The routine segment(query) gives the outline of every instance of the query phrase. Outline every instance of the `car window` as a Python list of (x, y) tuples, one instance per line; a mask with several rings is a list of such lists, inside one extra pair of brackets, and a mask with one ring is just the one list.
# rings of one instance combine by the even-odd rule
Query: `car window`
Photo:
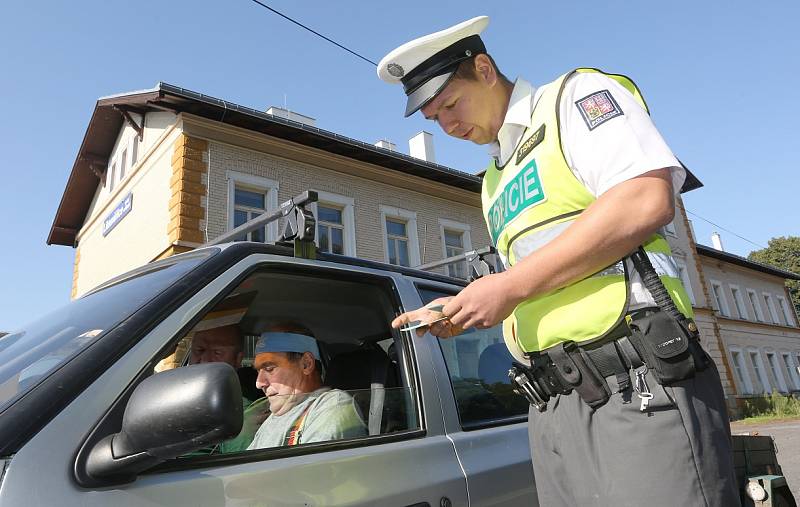
[(40, 318), (16, 332), (0, 337), (0, 410), (13, 402), (44, 379), (53, 371), (74, 357), (177, 280), (191, 271), (217, 251), (209, 249), (149, 264), (106, 283), (87, 294)]
[[(508, 372), (514, 360), (505, 345), (502, 334), (502, 324), (488, 329), (480, 330), (472, 328), (453, 338), (438, 340), (447, 368), (457, 405), (462, 428), (467, 429), (475, 428), (504, 421), (516, 421), (527, 415), (529, 406), (525, 399), (513, 392), (508, 376)], [(424, 304), (443, 296), (454, 295), (439, 290), (420, 288), (419, 291)]]
[[(176, 339), (168, 354), (157, 363), (156, 372), (202, 362), (226, 362), (236, 369), (242, 390), (244, 421), (241, 433), (234, 438), (180, 458), (189, 459), (202, 455), (244, 452), (344, 440), (355, 440), (420, 429), (421, 425), (416, 391), (413, 385), (413, 365), (404, 343), (394, 337), (389, 325), (396, 308), (387, 281), (336, 279), (307, 275), (280, 273), (273, 271), (256, 271), (235, 287), (209, 311), (197, 317), (190, 330)], [(257, 355), (257, 344), (263, 333), (288, 333), (308, 337), (315, 345), (318, 358), (312, 359), (311, 382), (299, 381), (304, 358), (303, 352)]]

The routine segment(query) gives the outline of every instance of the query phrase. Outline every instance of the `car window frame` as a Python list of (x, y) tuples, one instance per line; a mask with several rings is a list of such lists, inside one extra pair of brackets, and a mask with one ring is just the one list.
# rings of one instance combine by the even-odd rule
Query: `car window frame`
[[(529, 414), (527, 410), (521, 415), (487, 419), (477, 422), (464, 423), (458, 407), (458, 402), (450, 371), (441, 346), (442, 340), (427, 334), (437, 342), (437, 362), (441, 361), (441, 367), (447, 376), (440, 380), (440, 389), (451, 397), (452, 401), (450, 408), (450, 419), (447, 424), (450, 431), (474, 431), (488, 428), (511, 425), (521, 423), (527, 423)], [(424, 290), (440, 292), (444, 296), (454, 296), (467, 285), (466, 281), (453, 279), (453, 283), (449, 284), (419, 278), (415, 283), (415, 288), (419, 291)], [(420, 291), (420, 300), (425, 303)]]
[[(398, 312), (402, 310), (402, 301), (398, 294), (397, 279), (400, 275), (372, 269), (362, 269), (323, 261), (311, 262), (296, 258), (260, 259), (261, 255), (255, 254), (254, 258), (244, 258), (241, 262), (250, 263), (245, 268), (223, 287), (204, 305), (196, 310), (190, 319), (172, 334), (166, 344), (153, 354), (114, 404), (90, 433), (98, 435), (87, 439), (81, 446), (85, 448), (109, 433), (97, 430), (105, 425), (118, 428), (128, 399), (136, 386), (153, 373), (153, 368), (172, 348), (184, 336), (214, 307), (250, 276), (259, 271), (279, 270), (283, 273), (294, 270), (300, 275), (313, 277), (322, 274), (341, 277), (343, 273), (352, 280), (367, 278), (374, 283), (387, 283), (387, 297)], [(406, 373), (407, 388), (412, 389), (412, 397), (419, 427), (387, 434), (306, 444), (300, 446), (268, 448), (227, 454), (215, 454), (182, 458), (168, 461), (141, 473), (142, 476), (202, 468), (225, 466), (314, 454), (321, 454), (338, 450), (356, 448), (425, 437), (429, 433), (422, 399), (423, 395), (419, 372), (420, 366), (413, 351), (413, 345), (408, 343), (400, 333), (393, 332), (392, 336), (396, 342), (404, 342), (401, 351)]]

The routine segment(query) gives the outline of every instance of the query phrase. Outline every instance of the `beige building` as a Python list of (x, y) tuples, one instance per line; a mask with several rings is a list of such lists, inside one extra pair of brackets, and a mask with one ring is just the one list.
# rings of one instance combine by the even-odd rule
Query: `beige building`
[[(316, 128), (313, 119), (274, 108), (265, 113), (161, 83), (153, 90), (113, 96), (98, 100), (51, 229), (47, 243), (74, 246), (76, 250), (72, 295), (77, 297), (106, 280), (139, 265), (178, 252), (190, 250), (308, 189), (318, 191), (321, 200), (313, 207), (318, 220), (317, 239), (320, 250), (413, 267), (490, 243), (480, 212), (480, 178), (433, 163), (430, 134), (422, 133), (411, 141), (413, 157), (395, 151), (390, 143), (368, 144)], [(279, 234), (277, 222), (249, 235), (250, 240), (274, 240)], [(446, 267), (454, 275), (466, 276), (466, 266)]]
[[(480, 209), (480, 177), (435, 164), (430, 134), (422, 133), (410, 142), (412, 156), (397, 152), (391, 142), (365, 143), (314, 127), (314, 119), (275, 108), (262, 112), (162, 83), (154, 89), (102, 98), (97, 103), (71, 173), (47, 241), (76, 248), (72, 296), (77, 297), (106, 280), (139, 265), (198, 246), (307, 189), (319, 191), (320, 201), (313, 209), (318, 220), (317, 241), (321, 250), (385, 262), (414, 266), (490, 244)], [(782, 283), (796, 275), (696, 244), (680, 197), (675, 220), (663, 231), (671, 244), (694, 305), (704, 345), (719, 367), (730, 407), (735, 410), (742, 398), (777, 389), (783, 392), (800, 389), (796, 368), (800, 363), (800, 332), (797, 317)], [(248, 235), (252, 240), (273, 240), (279, 235), (278, 223)], [(702, 186), (690, 173), (682, 192)], [(446, 268), (452, 276), (466, 276), (465, 265)]]

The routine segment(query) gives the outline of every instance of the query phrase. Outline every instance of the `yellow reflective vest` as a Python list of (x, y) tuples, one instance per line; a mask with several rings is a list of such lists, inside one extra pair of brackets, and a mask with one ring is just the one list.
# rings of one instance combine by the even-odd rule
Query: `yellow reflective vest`
[[(566, 81), (578, 72), (602, 72), (596, 69), (581, 68), (561, 76), (543, 91), (534, 108), (530, 125), (523, 135), (514, 153), (504, 167), (493, 162), (485, 173), (482, 190), (483, 213), (493, 242), (509, 267), (514, 265), (561, 234), (596, 199), (573, 174), (563, 154), (560, 136), (559, 103)], [(586, 343), (601, 339), (619, 323), (627, 313), (629, 294), (629, 263), (621, 261), (593, 275), (560, 289), (527, 300), (520, 304), (504, 322), (504, 334), (506, 342), (512, 351), (518, 348), (526, 352), (541, 351), (567, 340)], [(650, 259), (680, 311), (689, 318), (693, 317), (690, 300), (681, 283), (678, 271), (667, 241), (660, 234), (653, 234), (643, 246)], [(626, 76), (606, 74), (630, 91), (642, 106), (646, 105), (637, 86)]]

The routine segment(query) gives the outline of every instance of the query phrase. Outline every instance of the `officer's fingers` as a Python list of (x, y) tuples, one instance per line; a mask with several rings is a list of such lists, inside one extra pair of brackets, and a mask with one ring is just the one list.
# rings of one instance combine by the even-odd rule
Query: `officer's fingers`
[(462, 306), (457, 296), (450, 299), (444, 306), (441, 311), (442, 314), (450, 319), (461, 311)]
[(391, 326), (396, 329), (399, 328), (413, 320), (420, 320), (415, 315), (423, 309), (419, 309), (414, 311), (404, 313), (397, 317), (392, 321)]

